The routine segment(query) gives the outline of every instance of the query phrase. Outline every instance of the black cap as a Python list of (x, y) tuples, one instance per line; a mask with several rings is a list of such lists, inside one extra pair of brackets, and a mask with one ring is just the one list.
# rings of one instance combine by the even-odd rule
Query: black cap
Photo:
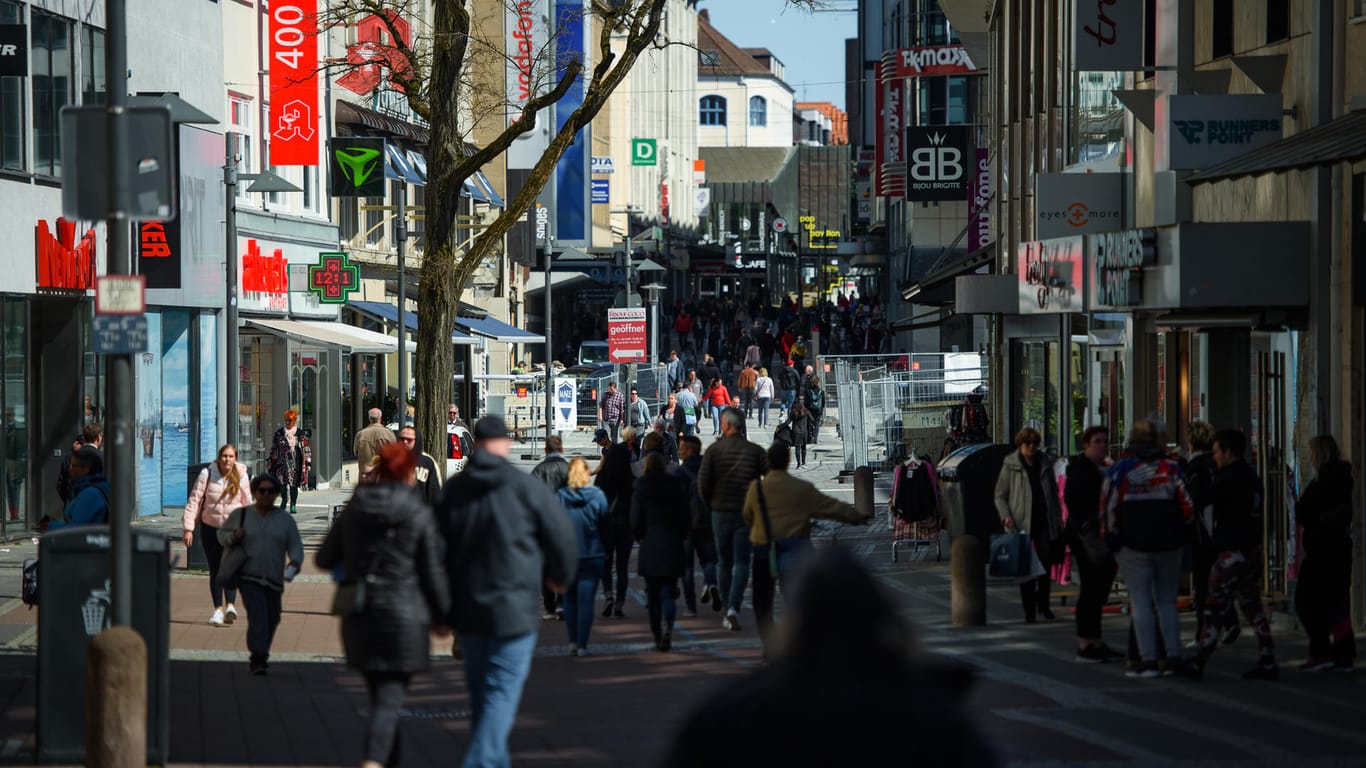
[(594, 442), (597, 442), (609, 437), (610, 434), (607, 429), (603, 428), (598, 428), (594, 434)]
[(479, 419), (474, 426), (474, 440), (503, 439), (509, 438), (509, 432), (503, 417), (492, 415)]

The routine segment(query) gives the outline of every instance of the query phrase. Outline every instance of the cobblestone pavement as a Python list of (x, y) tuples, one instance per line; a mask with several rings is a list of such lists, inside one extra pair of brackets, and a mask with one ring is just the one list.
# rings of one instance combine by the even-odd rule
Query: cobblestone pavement
[[(1303, 675), (1294, 668), (1307, 649), (1302, 635), (1285, 612), (1275, 614), (1281, 681), (1245, 682), (1238, 675), (1255, 660), (1252, 635), (1218, 651), (1203, 683), (1125, 678), (1121, 664), (1075, 664), (1070, 605), (1057, 608), (1059, 620), (1025, 625), (1012, 583), (990, 584), (988, 627), (965, 629), (951, 627), (948, 555), (936, 563), (934, 547), (905, 548), (893, 563), (887, 519), (880, 517), (869, 527), (818, 525), (819, 544), (847, 546), (862, 557), (913, 623), (921, 651), (965, 663), (978, 674), (968, 707), (1005, 764), (1027, 768), (1058, 766), (1366, 766), (1366, 701), (1361, 674)], [(283, 618), (267, 678), (247, 675), (243, 620), (228, 628), (210, 627), (206, 576), (179, 568), (172, 577), (171, 616), (170, 763), (178, 766), (355, 765), (366, 704), (361, 678), (343, 667), (336, 620), (326, 612), (333, 592), (329, 577), (310, 567), (286, 590)], [(625, 620), (596, 619), (590, 657), (567, 656), (563, 624), (545, 621), (511, 745), (517, 765), (648, 766), (658, 763), (683, 716), (714, 687), (756, 667), (761, 651), (747, 610), (742, 633), (726, 632), (708, 607), (697, 618), (680, 618), (673, 654), (652, 651), (638, 579)], [(35, 710), (35, 614), (17, 603), (19, 561), (33, 554), (32, 543), (18, 540), (0, 550), (0, 764), (32, 763)], [(469, 740), (468, 706), (460, 667), (438, 643), (431, 672), (415, 679), (403, 725), (404, 765), (456, 765)], [(852, 501), (852, 487), (838, 483), (839, 443), (823, 432), (822, 452), (802, 474), (833, 495)], [(345, 499), (342, 492), (306, 494), (298, 519), (311, 548), (325, 532), (330, 506)], [(1121, 647), (1128, 620), (1117, 612), (1106, 617), (1105, 634)], [(588, 452), (587, 435), (570, 440), (569, 452)], [(178, 529), (176, 518), (159, 518), (139, 524)], [(886, 500), (886, 482), (878, 481), (878, 498)], [(1184, 615), (1188, 638), (1194, 619)]]

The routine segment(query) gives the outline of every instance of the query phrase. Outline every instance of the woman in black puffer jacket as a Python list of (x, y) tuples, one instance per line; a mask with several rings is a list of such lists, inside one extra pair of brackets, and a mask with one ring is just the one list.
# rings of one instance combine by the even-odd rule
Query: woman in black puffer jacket
[[(359, 486), (327, 536), (316, 556), (317, 566), (329, 570), (340, 567), (342, 576), (339, 594), (349, 594), (349, 585), (363, 584), (364, 594), (351, 603), (342, 620), (342, 637), (348, 665), (364, 674), (370, 697), (370, 722), (367, 730), (364, 767), (395, 766), (399, 761), (398, 717), (412, 674), (428, 669), (430, 653), (430, 616), (443, 617), (449, 612), (450, 598), (442, 542), (432, 513), (415, 490), (416, 454), (402, 443), (392, 443), (380, 449), (376, 484)], [(438, 635), (449, 636), (449, 629), (437, 628)]]
[(1350, 464), (1339, 459), (1339, 448), (1331, 435), (1313, 437), (1309, 445), (1310, 461), (1315, 470), (1315, 477), (1305, 489), (1296, 506), (1296, 516), (1303, 528), (1304, 559), (1299, 569), (1295, 592), (1295, 609), (1310, 639), (1309, 659), (1302, 667), (1303, 671), (1316, 672), (1331, 669), (1352, 670), (1356, 650), (1350, 612), (1350, 592), (1353, 549), (1350, 533), (1353, 483)]
[(688, 493), (679, 477), (666, 471), (666, 462), (662, 453), (647, 453), (644, 459), (642, 476), (636, 480), (631, 507), (631, 526), (635, 539), (640, 542), (638, 561), (639, 574), (646, 580), (647, 602), (650, 625), (655, 638), (656, 649), (665, 652), (670, 651), (672, 630), (676, 616), (676, 586), (684, 571), (684, 542), (691, 529)]

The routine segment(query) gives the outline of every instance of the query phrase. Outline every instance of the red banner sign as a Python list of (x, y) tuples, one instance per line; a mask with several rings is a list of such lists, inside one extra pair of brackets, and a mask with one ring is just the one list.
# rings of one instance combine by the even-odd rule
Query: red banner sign
[(57, 218), (54, 236), (46, 220), (40, 220), (35, 227), (35, 237), (37, 257), (38, 288), (73, 290), (93, 289), (96, 270), (96, 233), (89, 229), (77, 241), (76, 234), (76, 223), (64, 218)]
[(608, 335), (609, 361), (613, 363), (625, 363), (648, 362), (646, 308), (608, 308)]
[(270, 122), (268, 128), (272, 136), (270, 162), (274, 165), (318, 165), (320, 152), (317, 67), (317, 0), (291, 0), (287, 2), (271, 3), (269, 24)]
[(256, 240), (248, 240), (247, 252), (242, 257), (241, 281), (243, 292), (252, 293), (286, 294), (288, 290), (288, 265), (281, 250), (277, 248), (270, 256), (264, 255)]
[[(904, 78), (895, 74), (894, 67), (885, 59), (876, 66), (877, 84), (876, 93), (877, 123), (875, 173), (875, 188), (877, 195), (885, 197), (904, 197), (906, 180), (904, 141), (904, 98), (906, 90)], [(892, 56), (895, 52), (889, 52), (886, 56)]]
[(978, 74), (978, 69), (962, 45), (940, 45), (901, 49), (895, 52), (894, 64), (892, 73), (897, 77), (910, 77)]

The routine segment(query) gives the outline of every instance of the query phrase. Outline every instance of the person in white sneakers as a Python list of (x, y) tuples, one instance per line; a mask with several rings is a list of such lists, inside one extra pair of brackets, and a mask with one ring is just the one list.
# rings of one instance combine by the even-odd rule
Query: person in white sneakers
[(188, 499), (182, 516), (183, 540), (187, 550), (198, 536), (208, 561), (210, 593), (215, 609), (208, 623), (218, 626), (234, 623), (237, 616), (235, 589), (224, 589), (218, 583), (218, 572), (223, 550), (216, 533), (234, 510), (253, 503), (248, 486), (249, 477), (245, 465), (236, 461), (237, 451), (233, 444), (226, 444), (219, 448), (216, 461), (200, 472)]

